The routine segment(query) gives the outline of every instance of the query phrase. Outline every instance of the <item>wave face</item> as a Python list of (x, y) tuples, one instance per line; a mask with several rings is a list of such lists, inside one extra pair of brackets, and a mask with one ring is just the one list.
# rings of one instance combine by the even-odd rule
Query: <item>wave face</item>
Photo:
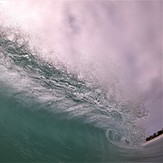
[(140, 107), (136, 106), (132, 103), (125, 104), (109, 99), (106, 92), (99, 86), (84, 79), (79, 79), (78, 75), (70, 73), (63, 67), (57, 67), (44, 61), (38, 57), (37, 52), (30, 49), (24, 38), (19, 38), (17, 34), (8, 34), (4, 29), (0, 31), (0, 121), (0, 161), (43, 161), (66, 162), (92, 162), (125, 161), (149, 161), (161, 160), (160, 148), (157, 153), (153, 154), (152, 150), (157, 150), (157, 145), (156, 147), (144, 149), (139, 146), (144, 140), (144, 133), (142, 128), (136, 125), (136, 121), (145, 115), (144, 109)]

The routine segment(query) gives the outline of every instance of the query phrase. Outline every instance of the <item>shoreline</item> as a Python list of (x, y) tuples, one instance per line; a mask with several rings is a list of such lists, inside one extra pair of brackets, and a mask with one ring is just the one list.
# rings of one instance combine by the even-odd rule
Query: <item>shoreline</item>
[(141, 145), (143, 146), (147, 145), (156, 141), (163, 138), (163, 134), (162, 134), (158, 136), (148, 141), (147, 141)]

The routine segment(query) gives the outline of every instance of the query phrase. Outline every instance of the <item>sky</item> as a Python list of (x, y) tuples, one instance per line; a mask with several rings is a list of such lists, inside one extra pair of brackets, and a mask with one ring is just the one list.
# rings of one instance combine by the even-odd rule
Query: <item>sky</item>
[(163, 128), (163, 102), (162, 59), (162, 8), (163, 6), (161, 0), (133, 1), (135, 0), (127, 1), (122, 0), (118, 1), (76, 1), (32, 0), (0, 0), (0, 16), (1, 20), (0, 24), (4, 23), (18, 26), (26, 32), (31, 34), (34, 44), (40, 46), (42, 50), (42, 57), (51, 62), (55, 62), (56, 57), (69, 66), (71, 70), (80, 73), (81, 76), (88, 77), (92, 74), (98, 78), (100, 83), (107, 89), (112, 88), (113, 93), (117, 87), (122, 88), (126, 96), (126, 99), (137, 95), (143, 99), (146, 109), (149, 113), (148, 117), (144, 122), (150, 134)]

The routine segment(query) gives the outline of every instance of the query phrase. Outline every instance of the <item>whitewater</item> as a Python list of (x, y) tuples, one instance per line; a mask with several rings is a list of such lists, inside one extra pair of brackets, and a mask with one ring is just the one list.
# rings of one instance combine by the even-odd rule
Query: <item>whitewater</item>
[[(102, 49), (99, 57), (94, 50), (95, 56), (92, 53), (87, 59), (87, 54), (82, 58), (76, 49), (66, 48), (61, 51), (60, 58), (56, 52), (50, 52), (55, 47), (47, 47), (47, 43), (57, 43), (49, 35), (49, 40), (40, 39), (37, 43), (33, 39), (29, 30), (30, 26), (28, 26), (28, 32), (23, 30), (15, 24), (7, 25), (1, 22), (0, 27), (0, 162), (163, 162), (162, 147), (162, 139), (156, 141), (151, 145), (142, 145), (145, 141), (146, 135), (146, 128), (141, 122), (149, 116), (145, 105), (143, 96), (135, 89), (137, 85), (129, 86), (131, 82), (126, 80), (126, 70), (122, 76), (123, 70), (117, 70), (115, 62), (120, 61), (113, 57), (109, 58), (101, 57)], [(74, 43), (71, 44), (80, 51), (81, 47)], [(78, 33), (77, 27), (71, 27)], [(68, 43), (70, 39), (61, 43)], [(71, 17), (72, 26), (74, 19)], [(8, 22), (3, 17), (3, 22)], [(66, 36), (70, 37), (66, 32)]]

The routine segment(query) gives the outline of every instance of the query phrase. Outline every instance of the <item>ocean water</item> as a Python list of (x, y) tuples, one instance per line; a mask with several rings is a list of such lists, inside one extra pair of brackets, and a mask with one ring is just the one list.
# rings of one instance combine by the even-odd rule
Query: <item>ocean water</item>
[(22, 38), (12, 37), (5, 33), (4, 28), (0, 33), (0, 162), (63, 162), (157, 162), (163, 161), (162, 150), (162, 143), (155, 143), (151, 146), (141, 146), (145, 139), (145, 134), (143, 129), (139, 125), (135, 125), (137, 120), (144, 116), (144, 110), (129, 104), (124, 105), (117, 101), (110, 100), (106, 93), (98, 84), (92, 83), (84, 79), (80, 79), (77, 74), (70, 73), (62, 66), (55, 66), (48, 63), (36, 55), (36, 51), (32, 50)]

